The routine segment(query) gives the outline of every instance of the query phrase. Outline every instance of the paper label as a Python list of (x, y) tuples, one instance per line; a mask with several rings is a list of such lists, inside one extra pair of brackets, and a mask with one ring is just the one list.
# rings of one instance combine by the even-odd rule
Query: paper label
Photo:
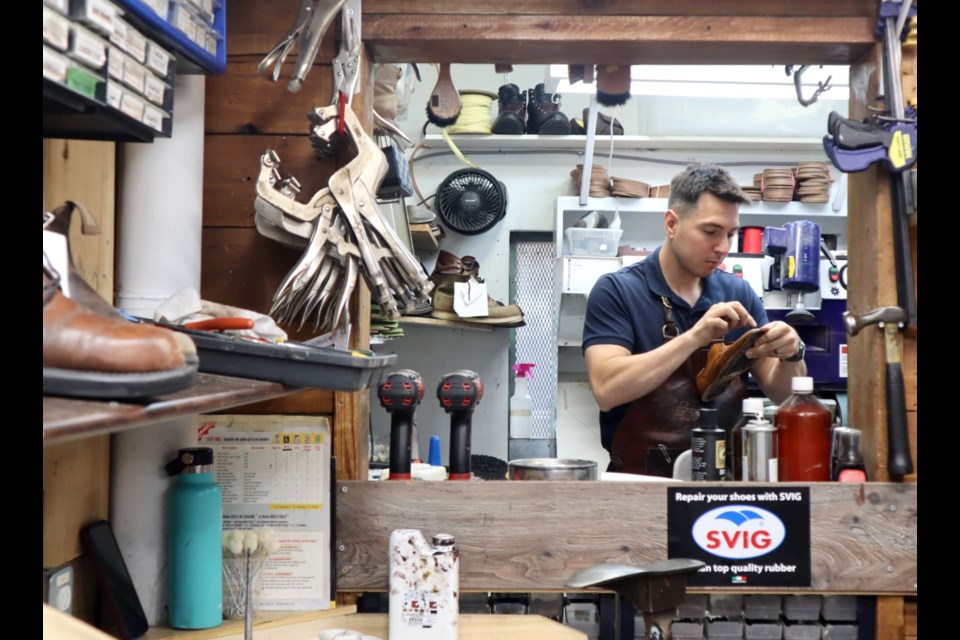
[(144, 111), (143, 120), (142, 118), (143, 123), (160, 132), (163, 130), (163, 125), (164, 113), (160, 110), (146, 104)]
[(108, 61), (108, 73), (110, 77), (119, 80), (123, 80), (124, 64), (124, 55), (119, 48), (112, 46), (109, 48)]
[(69, 282), (69, 259), (67, 238), (60, 233), (44, 230), (43, 233), (43, 241), (44, 265), (51, 267), (60, 278), (60, 289), (65, 296), (70, 297)]
[(42, 69), (43, 77), (47, 78), (55, 82), (61, 83), (65, 82), (66, 76), (70, 63), (65, 57), (61, 56), (44, 46), (43, 49), (43, 62)]
[(471, 277), (466, 283), (454, 283), (454, 311), (463, 318), (488, 316), (487, 295), (486, 285)]
[(108, 81), (106, 91), (106, 101), (109, 106), (119, 110), (120, 108), (123, 91), (121, 87), (115, 83)]
[(161, 47), (151, 42), (148, 48), (148, 52), (146, 61), (146, 65), (161, 76), (165, 78), (168, 75), (170, 55)]
[(151, 74), (147, 73), (145, 76), (145, 82), (144, 95), (150, 100), (159, 106), (163, 106), (166, 85), (163, 82)]
[(57, 13), (44, 7), (43, 12), (43, 41), (52, 45), (62, 51), (67, 49), (69, 42), (69, 22)]
[(74, 25), (74, 36), (73, 53), (81, 60), (86, 63), (94, 69), (100, 69), (104, 64), (106, 60), (106, 49), (104, 41), (95, 36), (91, 32)]

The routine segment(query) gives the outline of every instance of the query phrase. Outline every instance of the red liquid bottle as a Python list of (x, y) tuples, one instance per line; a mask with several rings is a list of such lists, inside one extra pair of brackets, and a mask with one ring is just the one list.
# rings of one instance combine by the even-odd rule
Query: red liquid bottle
[(832, 412), (813, 395), (813, 380), (809, 377), (793, 377), (792, 382), (792, 394), (777, 410), (775, 420), (779, 438), (779, 481), (830, 481)]

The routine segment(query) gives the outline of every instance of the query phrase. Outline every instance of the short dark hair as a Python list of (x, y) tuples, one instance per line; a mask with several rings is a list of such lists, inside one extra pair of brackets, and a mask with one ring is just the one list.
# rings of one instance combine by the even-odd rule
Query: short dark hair
[(672, 179), (668, 207), (682, 216), (688, 215), (696, 209), (700, 196), (704, 193), (709, 193), (722, 200), (737, 204), (750, 204), (751, 200), (743, 191), (728, 171), (719, 165), (702, 163), (688, 165), (685, 170)]

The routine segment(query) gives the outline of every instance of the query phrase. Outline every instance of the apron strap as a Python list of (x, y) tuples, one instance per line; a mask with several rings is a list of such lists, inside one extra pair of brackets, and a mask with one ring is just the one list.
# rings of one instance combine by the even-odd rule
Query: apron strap
[(669, 298), (665, 296), (661, 296), (664, 313), (664, 324), (662, 328), (662, 336), (665, 342), (677, 337), (680, 333), (675, 321), (672, 304)]

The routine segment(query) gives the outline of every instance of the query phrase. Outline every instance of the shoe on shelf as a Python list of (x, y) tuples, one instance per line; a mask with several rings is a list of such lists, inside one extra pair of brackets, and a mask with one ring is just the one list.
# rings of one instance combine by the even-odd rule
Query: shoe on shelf
[[(81, 216), (81, 231), (83, 235), (96, 235), (100, 233), (99, 225), (91, 213), (79, 203), (67, 200), (51, 212), (43, 214), (46, 221), (45, 230), (58, 233), (64, 236), (67, 242), (68, 271), (70, 298), (80, 306), (101, 316), (121, 321), (128, 320), (90, 285), (86, 281), (75, 267), (69, 232), (74, 211)], [(189, 335), (176, 331), (169, 332), (177, 343), (184, 356), (186, 364), (195, 365), (199, 362), (196, 346)]]
[(43, 272), (43, 393), (92, 399), (134, 399), (167, 394), (187, 388), (195, 382), (197, 365), (187, 363), (172, 331), (155, 326), (102, 316), (87, 309), (63, 294), (59, 287), (60, 275), (45, 265)]
[[(609, 135), (612, 127), (614, 135), (624, 135), (624, 129), (622, 125), (618, 120), (598, 111), (598, 118), (596, 128), (596, 135)], [(583, 112), (582, 118), (572, 118), (570, 122), (571, 124), (571, 133), (575, 135), (586, 135), (586, 124), (589, 114), (589, 108), (585, 108)]]
[(429, 278), (435, 285), (432, 301), (433, 309), (430, 316), (439, 319), (505, 327), (519, 327), (525, 324), (522, 311), (518, 305), (507, 305), (488, 296), (487, 301), (487, 316), (479, 316), (464, 318), (458, 315), (454, 309), (455, 283), (465, 283), (473, 278), (480, 282), (484, 282), (479, 273), (479, 262), (472, 256), (465, 256), (461, 258), (445, 250), (441, 250), (434, 269)]
[(571, 131), (571, 126), (567, 117), (559, 110), (560, 94), (546, 94), (544, 83), (539, 83), (535, 88), (528, 91), (527, 119), (527, 133), (543, 135), (569, 135)]
[(754, 362), (744, 354), (762, 334), (761, 328), (753, 328), (746, 332), (736, 341), (730, 344), (715, 342), (709, 348), (705, 368), (696, 376), (696, 385), (703, 401), (708, 402), (720, 395), (733, 379), (746, 372)]
[(498, 91), (499, 101), (498, 105), (499, 111), (491, 129), (493, 134), (508, 135), (519, 135), (525, 133), (526, 127), (527, 92), (521, 92), (517, 84), (503, 84)]

